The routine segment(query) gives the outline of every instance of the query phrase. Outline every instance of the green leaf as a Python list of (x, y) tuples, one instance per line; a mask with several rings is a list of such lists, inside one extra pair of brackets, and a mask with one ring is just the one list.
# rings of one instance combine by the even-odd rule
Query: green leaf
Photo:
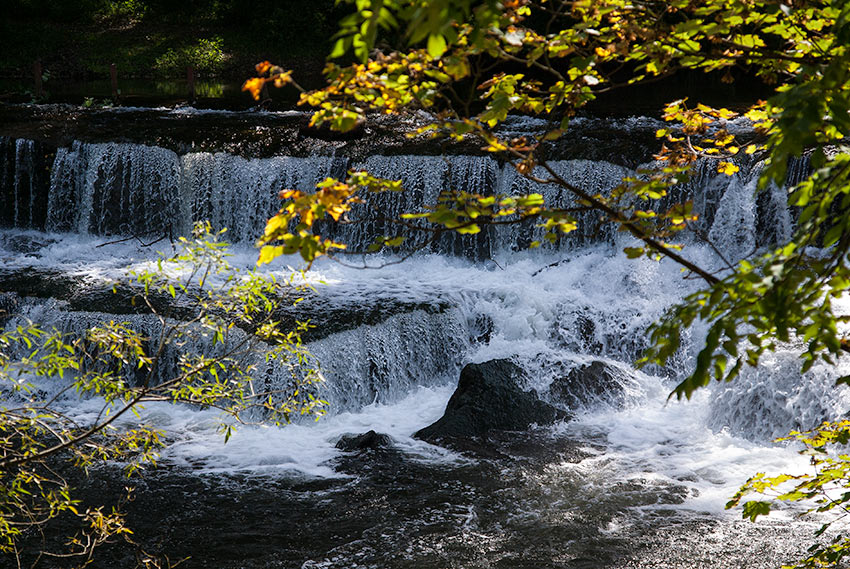
[(447, 46), (445, 37), (441, 34), (432, 33), (428, 36), (427, 45), (427, 52), (431, 57), (436, 59), (441, 57), (446, 50)]
[(764, 501), (749, 501), (744, 504), (742, 516), (745, 519), (749, 519), (754, 522), (759, 515), (768, 515), (771, 510), (771, 503)]

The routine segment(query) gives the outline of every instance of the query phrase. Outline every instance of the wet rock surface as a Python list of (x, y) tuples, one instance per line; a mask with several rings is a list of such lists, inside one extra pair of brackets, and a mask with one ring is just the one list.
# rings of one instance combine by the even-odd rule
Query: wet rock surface
[(9, 293), (14, 293), (21, 297), (52, 298), (66, 301), (80, 285), (81, 278), (57, 270), (29, 268), (9, 270), (0, 269), (0, 292)]
[(416, 433), (415, 437), (428, 441), (438, 441), (486, 436), (493, 431), (519, 431), (528, 429), (532, 425), (547, 425), (569, 417), (566, 413), (540, 400), (535, 392), (521, 390), (518, 381), (523, 374), (523, 370), (509, 360), (493, 360), (479, 364), (468, 364), (461, 372), (457, 389), (449, 401), (444, 415), (438, 421)]
[(384, 449), (389, 449), (392, 445), (392, 440), (390, 436), (371, 430), (367, 432), (359, 435), (348, 434), (342, 436), (335, 446), (336, 448), (344, 451), (353, 452)]
[(611, 364), (599, 360), (595, 360), (588, 364), (580, 365), (571, 369), (563, 375), (556, 378), (550, 386), (546, 395), (551, 402), (569, 409), (586, 408), (598, 403), (616, 407), (622, 407), (625, 402), (625, 395), (622, 382), (619, 378), (624, 372)]
[[(7, 315), (12, 313), (22, 298), (54, 299), (64, 301), (63, 310), (75, 312), (98, 312), (117, 315), (144, 314), (151, 312), (142, 298), (143, 287), (127, 282), (117, 284), (113, 281), (49, 269), (29, 267), (28, 268), (7, 270), (0, 268), (0, 293), (12, 295), (4, 305)], [(281, 294), (285, 300), (275, 314), (282, 330), (296, 329), (301, 321), (310, 325), (301, 335), (303, 341), (308, 342), (318, 340), (336, 333), (366, 325), (376, 325), (395, 315), (421, 310), (430, 314), (441, 313), (449, 308), (450, 304), (437, 299), (427, 302), (406, 301), (386, 295), (375, 294), (361, 297), (355, 300), (312, 293), (282, 289)], [(151, 303), (161, 313), (176, 318), (192, 318), (196, 313), (189, 307), (175, 302), (166, 294), (151, 291), (150, 296)], [(292, 305), (296, 298), (303, 298), (301, 302)]]
[[(415, 115), (404, 117), (369, 116), (365, 123), (350, 133), (341, 134), (308, 127), (309, 114), (301, 112), (272, 113), (262, 112), (208, 112), (191, 109), (173, 110), (135, 108), (111, 110), (85, 109), (68, 105), (18, 105), (0, 104), (0, 136), (35, 140), (46, 148), (68, 146), (75, 140), (87, 142), (127, 142), (159, 146), (183, 154), (189, 152), (228, 152), (247, 157), (338, 155), (359, 161), (376, 154), (411, 154), (426, 155), (459, 154), (482, 155), (482, 142), (470, 136), (459, 142), (435, 140), (425, 136), (409, 139), (404, 134), (426, 123), (427, 117)], [(646, 121), (627, 121), (627, 127), (611, 127), (610, 120), (588, 117), (573, 122), (569, 134), (550, 148), (550, 158), (603, 160), (629, 167), (645, 162), (657, 151), (656, 124)], [(546, 128), (544, 122), (529, 125), (521, 116), (508, 121), (505, 126), (507, 137), (515, 127), (527, 135), (529, 130)]]
[(15, 254), (30, 255), (39, 257), (44, 248), (56, 243), (56, 240), (45, 236), (39, 236), (21, 234), (17, 235), (5, 235), (2, 241), (4, 249)]

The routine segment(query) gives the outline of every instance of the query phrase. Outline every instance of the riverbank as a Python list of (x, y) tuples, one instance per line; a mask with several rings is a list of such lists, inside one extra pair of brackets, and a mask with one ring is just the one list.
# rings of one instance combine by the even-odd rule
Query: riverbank
[[(0, 18), (0, 100), (8, 102), (48, 101), (81, 104), (88, 100), (93, 104), (115, 103), (110, 78), (112, 65), (116, 71), (122, 105), (139, 96), (166, 98), (186, 95), (187, 66), (193, 68), (196, 98), (220, 99), (229, 97), (252, 72), (257, 61), (272, 60), (293, 69), (302, 85), (313, 87), (321, 85), (321, 73), (340, 14), (329, 1), (326, 10), (299, 10), (297, 3), (283, 1), (264, 8), (260, 4), (246, 11), (235, 1), (218, 4), (229, 6), (228, 10), (199, 6), (191, 12), (174, 9), (109, 15), (102, 9), (87, 9), (82, 4), (70, 14), (48, 5), (39, 10), (36, 2), (13, 2)], [(38, 89), (34, 75), (40, 75), (43, 86)], [(251, 100), (245, 95), (245, 105)]]

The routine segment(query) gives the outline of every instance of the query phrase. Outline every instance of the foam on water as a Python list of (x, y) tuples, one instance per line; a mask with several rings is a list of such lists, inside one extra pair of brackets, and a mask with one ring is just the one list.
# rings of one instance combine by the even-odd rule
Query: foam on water
[[(389, 405), (377, 403), (366, 405), (356, 412), (339, 414), (321, 419), (314, 423), (288, 425), (283, 427), (267, 426), (237, 425), (231, 439), (226, 443), (220, 428), (225, 422), (217, 412), (192, 410), (186, 407), (160, 403), (147, 404), (141, 412), (141, 419), (154, 428), (164, 431), (168, 445), (160, 457), (166, 464), (189, 469), (198, 474), (243, 474), (288, 475), (315, 477), (338, 477), (345, 476), (334, 470), (332, 460), (343, 453), (334, 446), (344, 434), (359, 434), (371, 430), (389, 435), (393, 440), (393, 444), (417, 460), (456, 463), (464, 461), (460, 455), (415, 439), (410, 436), (423, 425), (434, 421), (440, 417), (454, 386), (445, 385), (415, 388), (404, 398)], [(69, 416), (82, 424), (92, 421), (105, 409), (103, 399), (95, 398), (80, 401), (67, 397), (65, 403)], [(138, 420), (127, 417), (119, 420), (129, 425)]]
[[(570, 255), (567, 261), (550, 267), (537, 258), (519, 255), (499, 269), (436, 255), (426, 256), (376, 271), (353, 270), (324, 259), (304, 275), (330, 302), (343, 297), (350, 302), (364, 302), (378, 294), (411, 302), (429, 302), (438, 298), (456, 307), (449, 316), (432, 315), (441, 334), (416, 332), (428, 320), (413, 313), (392, 318), (380, 330), (369, 326), (338, 334), (316, 344), (315, 351), (326, 359), (330, 375), (341, 363), (353, 384), (340, 390), (336, 400), (345, 410), (314, 425), (299, 425), (278, 429), (248, 429), (225, 450), (218, 449), (212, 414), (157, 406), (158, 421), (173, 431), (174, 442), (166, 453), (169, 461), (201, 465), (204, 471), (268, 469), (299, 470), (310, 475), (329, 474), (329, 467), (318, 467), (329, 454), (314, 455), (311, 444), (300, 446), (294, 441), (311, 433), (327, 442), (342, 432), (388, 431), (404, 445), (417, 446), (409, 435), (438, 417), (452, 389), (443, 386), (456, 380), (459, 364), (508, 357), (545, 370), (548, 361), (569, 362), (576, 366), (595, 356), (628, 366), (644, 344), (643, 331), (670, 304), (699, 285), (681, 279), (678, 267), (669, 262), (631, 261), (608, 246), (600, 245)], [(775, 356), (784, 366), (767, 361), (766, 366), (719, 390), (713, 398), (702, 394), (693, 402), (664, 404), (672, 380), (633, 371), (629, 402), (623, 411), (604, 407), (583, 415), (570, 429), (575, 436), (606, 440), (610, 451), (598, 459), (624, 476), (655, 476), (692, 485), (701, 492), (688, 503), (699, 509), (717, 511), (730, 489), (759, 464), (775, 464), (783, 469), (796, 463), (793, 451), (773, 448), (766, 440), (798, 426), (801, 419), (816, 423), (819, 417), (850, 408), (846, 398), (824, 394), (831, 378), (815, 367), (804, 382), (794, 381), (795, 352), (792, 348)], [(57, 242), (48, 246), (40, 258), (15, 258), (15, 262), (71, 267), (100, 274), (118, 274), (115, 250), (122, 251), (125, 266), (134, 250), (139, 264), (151, 253), (128, 242), (93, 250), (104, 238), (51, 235)], [(368, 384), (369, 370), (355, 371), (371, 360), (389, 364), (395, 387)], [(465, 344), (480, 319), (487, 320), (487, 339)], [(254, 262), (255, 251), (237, 247), (234, 264), (248, 266)], [(687, 351), (672, 371), (674, 377), (688, 366), (693, 354)], [(290, 272), (281, 260), (269, 270), (283, 277)], [(707, 263), (711, 252), (692, 247), (691, 254)], [(394, 416), (410, 416), (403, 431), (394, 427)], [(428, 350), (445, 350), (448, 341), (460, 342), (437, 359)], [(551, 377), (540, 374), (535, 388), (544, 389)], [(411, 406), (432, 409), (426, 415), (409, 414)], [(773, 367), (778, 388), (763, 381)], [(268, 437), (280, 437), (280, 444), (261, 446)], [(798, 390), (792, 398), (780, 398), (792, 387)], [(38, 307), (47, 314), (56, 314), (50, 306)], [(357, 350), (375, 351), (368, 358)], [(62, 318), (82, 318), (68, 313)]]
[[(799, 377), (799, 345), (786, 346), (732, 384), (701, 392), (690, 402), (665, 402), (670, 389), (692, 366), (703, 330), (686, 330), (684, 347), (667, 369), (636, 371), (631, 366), (646, 344), (645, 328), (700, 283), (683, 279), (678, 266), (668, 261), (627, 260), (620, 250), (634, 242), (612, 232), (586, 232), (540, 252), (514, 251), (541, 237), (539, 227), (517, 225), (472, 236), (448, 236), (431, 249), (436, 252), (378, 270), (357, 270), (323, 259), (302, 275), (281, 259), (265, 270), (281, 278), (295, 277), (315, 285), (328, 303), (406, 302), (422, 306), (398, 311), (377, 322), (335, 333), (309, 346), (326, 362), (333, 413), (315, 424), (242, 428), (225, 446), (214, 413), (164, 405), (149, 406), (145, 417), (168, 432), (167, 461), (203, 473), (243, 472), (335, 476), (331, 460), (340, 453), (333, 446), (342, 434), (373, 430), (391, 435), (396, 445), (419, 458), (456, 461), (456, 456), (411, 438), (411, 434), (440, 417), (462, 364), (509, 357), (530, 371), (529, 386), (544, 391), (559, 374), (598, 359), (617, 369), (625, 395), (621, 408), (603, 402), (579, 410), (578, 418), (555, 432), (586, 442), (596, 455), (579, 463), (550, 465), (548, 483), (564, 477), (585, 485), (590, 501), (624, 480), (687, 488), (684, 502), (676, 507), (716, 514), (737, 486), (757, 469), (791, 473), (806, 463), (791, 449), (769, 443), (771, 437), (848, 413), (850, 402), (845, 391), (831, 387), (837, 370), (822, 365)], [(252, 267), (257, 252), (249, 246), (263, 219), (274, 210), (276, 192), (284, 186), (308, 190), (318, 179), (344, 171), (348, 160), (333, 157), (248, 159), (227, 154), (191, 153), (180, 156), (167, 149), (137, 145), (76, 143), (55, 156), (47, 215), (49, 227), (71, 232), (50, 234), (19, 230), (0, 232), (0, 258), (8, 269), (35, 267), (62, 271), (86, 278), (119, 276), (126, 268), (150, 266), (156, 256), (150, 247), (97, 234), (185, 231), (192, 219), (205, 217), (230, 227), (235, 240), (233, 265)], [(550, 204), (565, 207), (572, 203), (554, 187), (530, 184), (510, 168), (485, 157), (374, 156), (364, 164), (377, 175), (404, 180), (410, 191), (395, 201), (389, 194), (370, 198), (381, 215), (358, 224), (334, 229), (362, 246), (370, 233), (389, 233), (379, 220), (434, 202), (446, 186), (477, 192), (542, 192)], [(679, 197), (693, 197), (705, 231), (731, 261), (790, 236), (793, 223), (780, 187), (754, 197), (754, 172), (727, 178), (704, 166), (695, 180), (678, 189)], [(609, 162), (553, 161), (555, 172), (591, 193), (604, 193), (630, 171)], [(61, 303), (35, 303), (26, 309), (30, 317), (42, 316), (67, 329), (79, 329), (98, 315), (64, 312)], [(14, 178), (15, 226), (28, 226), (32, 193), (22, 173)], [(712, 248), (696, 243), (683, 253), (703, 267), (723, 267)], [(16, 168), (26, 171), (33, 148), (6, 144)], [(100, 411), (99, 401), (67, 402), (82, 419)], [(522, 118), (509, 128), (534, 131), (545, 126)], [(621, 128), (649, 128), (655, 123), (636, 120)], [(40, 242), (32, 248), (20, 239)]]
[(578, 475), (590, 493), (617, 492), (615, 487), (629, 481), (660, 488), (681, 487), (688, 489), (680, 503), (661, 502), (642, 507), (650, 512), (658, 508), (694, 511), (716, 516), (725, 515), (740, 517), (740, 511), (725, 512), (725, 504), (746, 479), (758, 472), (797, 474), (810, 471), (808, 460), (797, 453), (797, 449), (791, 446), (771, 444), (764, 440), (754, 441), (735, 435), (727, 428), (711, 429), (712, 394), (705, 392), (697, 393), (689, 402), (667, 401), (668, 387), (656, 381), (654, 386), (645, 386), (649, 392), (643, 404), (622, 410), (602, 409), (579, 416), (575, 422), (562, 427), (564, 435), (595, 441), (604, 447), (604, 451), (577, 464), (566, 463), (552, 467), (558, 476)]

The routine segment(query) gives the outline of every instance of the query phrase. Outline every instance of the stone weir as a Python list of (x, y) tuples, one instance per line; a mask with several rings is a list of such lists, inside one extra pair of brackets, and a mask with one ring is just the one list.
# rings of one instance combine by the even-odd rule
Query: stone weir
[[(318, 155), (341, 155), (358, 162), (374, 155), (414, 154), (419, 155), (482, 155), (482, 141), (469, 137), (459, 142), (435, 140), (427, 136), (408, 138), (403, 135), (430, 121), (425, 113), (398, 117), (373, 115), (351, 132), (340, 134), (325, 128), (309, 128), (310, 113), (297, 111), (278, 112), (250, 111), (241, 112), (197, 110), (193, 108), (160, 109), (138, 108), (87, 109), (66, 105), (16, 105), (0, 104), (0, 137), (34, 140), (47, 155), (60, 147), (68, 147), (75, 141), (90, 143), (119, 142), (161, 147), (181, 155), (192, 152), (225, 152), (247, 158), (266, 158), (276, 156), (308, 157)], [(616, 121), (601, 118), (585, 117), (575, 120), (576, 128), (552, 148), (552, 155), (562, 159), (605, 160), (631, 167), (648, 160), (657, 149), (655, 134), (658, 122), (645, 119), (624, 119)], [(505, 134), (529, 134), (547, 127), (545, 121), (522, 117), (512, 117), (505, 123)]]
[[(172, 237), (189, 232), (193, 221), (210, 220), (216, 228), (229, 228), (228, 239), (251, 243), (279, 206), (278, 191), (288, 187), (310, 192), (325, 176), (343, 177), (347, 169), (364, 168), (381, 177), (403, 180), (404, 194), (372, 194), (350, 216), (352, 223), (322, 229), (324, 234), (348, 244), (350, 252), (365, 251), (377, 235), (394, 235), (400, 231), (393, 221), (403, 212), (418, 211), (436, 202), (446, 188), (485, 194), (542, 193), (549, 207), (571, 207), (575, 201), (556, 186), (533, 184), (495, 157), (481, 152), (478, 140), (445, 144), (427, 138), (409, 140), (403, 135), (425, 119), (421, 117), (403, 119), (374, 116), (345, 139), (308, 127), (306, 113), (245, 113), (174, 110), (119, 109), (91, 111), (68, 107), (0, 106), (0, 197), (13, 206), (0, 211), (0, 227), (120, 236)], [(605, 193), (650, 159), (658, 144), (653, 133), (661, 123), (647, 118), (611, 120), (577, 118), (566, 137), (547, 149), (551, 165), (561, 177), (591, 193)], [(723, 208), (746, 212), (747, 219), (735, 220), (741, 249), (781, 241), (789, 224), (781, 190), (763, 192), (754, 198), (753, 178), (759, 165), (744, 161), (738, 177), (719, 176), (713, 163), (701, 164), (695, 177), (654, 206), (665, 210), (674, 202), (692, 199), (704, 232), (727, 233), (729, 228), (716, 226), (716, 213)], [(532, 222), (493, 228), (471, 235), (412, 233), (400, 250), (422, 249), (481, 261), (509, 251), (524, 249), (544, 236)], [(594, 242), (615, 240), (613, 229), (599, 223), (598, 214), (578, 214), (581, 230), (547, 248), (570, 249)], [(503, 126), (503, 136), (534, 135), (549, 126), (544, 121), (525, 117), (511, 117)], [(808, 168), (803, 161), (796, 170)]]

